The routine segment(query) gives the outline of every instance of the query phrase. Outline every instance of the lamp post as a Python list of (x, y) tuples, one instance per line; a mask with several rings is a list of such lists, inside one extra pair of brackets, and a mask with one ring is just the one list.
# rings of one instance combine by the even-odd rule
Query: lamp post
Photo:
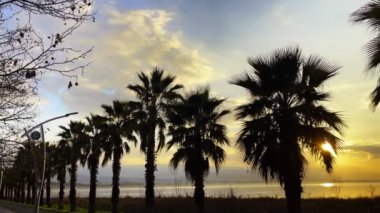
[[(26, 136), (28, 139), (29, 143), (31, 143), (33, 139), (35, 141), (40, 139), (40, 137), (43, 144), (43, 152), (44, 150), (43, 159), (43, 166), (42, 171), (41, 184), (40, 189), (38, 193), (38, 196), (36, 196), (35, 203), (36, 207), (34, 212), (39, 213), (39, 209), (40, 199), (43, 188), (45, 175), (46, 163), (46, 149), (44, 133), (43, 124), (45, 124), (54, 120), (55, 120), (67, 117), (78, 114), (78, 112), (74, 112), (72, 113), (68, 113), (64, 115), (55, 117), (47, 120), (36, 125), (28, 130), (26, 128), (24, 129), (25, 133), (21, 137)], [(35, 166), (36, 173), (35, 184), (37, 188), (38, 168), (36, 160), (33, 149), (32, 150), (32, 155)], [(39, 127), (40, 127), (40, 133), (37, 131), (32, 131), (34, 130)]]

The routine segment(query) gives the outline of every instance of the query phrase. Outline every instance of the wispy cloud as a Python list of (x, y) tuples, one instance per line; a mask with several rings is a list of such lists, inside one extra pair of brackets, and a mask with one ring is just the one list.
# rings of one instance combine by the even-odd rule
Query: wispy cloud
[(279, 25), (283, 26), (287, 26), (293, 24), (295, 19), (294, 15), (292, 15), (291, 10), (286, 7), (283, 5), (274, 5), (273, 9), (272, 10), (272, 15)]
[(351, 152), (359, 152), (366, 153), (370, 159), (379, 159), (380, 157), (380, 145), (361, 145), (363, 146), (351, 145), (353, 146), (348, 146), (346, 147), (346, 151)]

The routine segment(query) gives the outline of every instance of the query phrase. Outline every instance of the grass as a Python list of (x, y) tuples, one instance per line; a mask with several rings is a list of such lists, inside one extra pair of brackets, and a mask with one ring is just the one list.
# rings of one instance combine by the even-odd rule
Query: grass
[[(43, 210), (54, 212), (62, 213), (65, 212), (70, 212), (69, 209), (69, 205), (64, 205), (64, 209), (62, 210), (58, 210), (58, 206), (57, 204), (53, 204), (51, 208), (50, 208), (45, 205), (46, 206), (41, 206), (40, 209)], [(82, 213), (86, 213), (88, 212), (86, 208), (77, 208), (77, 211), (75, 212)], [(107, 213), (111, 211), (109, 211), (97, 211), (100, 213)]]
[[(207, 198), (205, 207), (206, 213), (285, 213), (286, 211), (286, 203), (284, 199), (280, 198), (268, 198), (264, 197), (260, 198), (238, 198), (232, 197), (230, 198)], [(348, 199), (328, 198), (322, 198), (304, 199), (302, 202), (302, 213), (333, 213), (337, 212), (352, 213), (376, 213), (380, 212), (380, 197), (374, 198), (352, 198)], [(127, 197), (120, 199), (120, 212), (131, 213), (191, 213), (196, 212), (196, 210), (193, 199), (189, 197), (162, 197), (156, 198), (156, 205), (152, 208), (148, 208), (144, 206), (144, 198), (135, 198)], [(111, 208), (111, 202), (109, 198), (97, 198), (96, 207), (98, 213), (109, 213)], [(83, 198), (77, 198), (78, 209), (78, 213), (87, 212), (88, 199)], [(49, 208), (42, 206), (41, 209), (53, 212), (68, 212), (69, 207), (67, 199), (65, 202), (65, 210), (58, 211), (56, 204)], [(53, 199), (53, 203), (55, 204), (57, 199)]]

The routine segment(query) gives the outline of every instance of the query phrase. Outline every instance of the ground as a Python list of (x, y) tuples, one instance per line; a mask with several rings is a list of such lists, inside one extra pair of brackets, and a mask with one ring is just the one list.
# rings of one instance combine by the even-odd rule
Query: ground
[[(231, 197), (233, 198), (206, 198), (205, 213), (212, 213), (286, 213), (286, 203), (284, 199), (270, 198), (250, 198), (246, 199)], [(377, 198), (366, 198), (344, 199), (325, 198), (313, 199), (306, 199), (302, 201), (302, 213), (334, 213), (338, 212), (351, 213), (380, 213), (380, 197)], [(144, 207), (144, 198), (120, 198), (120, 212), (133, 213), (192, 213), (196, 212), (196, 210), (193, 199), (189, 197), (171, 198), (156, 198), (156, 205), (151, 209)], [(8, 209), (14, 212), (28, 213), (33, 211), (33, 207), (7, 201), (0, 201), (0, 207)], [(96, 205), (97, 213), (110, 213), (111, 203), (109, 198), (97, 198)], [(87, 199), (80, 198), (77, 200), (79, 212), (87, 212)], [(40, 211), (41, 213), (56, 212), (56, 206), (48, 210), (44, 207), (45, 210)], [(67, 200), (66, 201), (66, 209), (68, 209)], [(1, 213), (6, 212), (1, 209), (0, 209)], [(62, 212), (68, 212), (67, 210)]]

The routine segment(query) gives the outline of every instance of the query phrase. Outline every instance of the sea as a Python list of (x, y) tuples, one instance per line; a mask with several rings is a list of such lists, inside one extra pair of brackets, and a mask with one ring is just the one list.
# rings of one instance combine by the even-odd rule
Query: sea
[[(341, 181), (339, 182), (309, 182), (303, 183), (303, 189), (302, 198), (346, 198), (369, 197), (380, 196), (380, 181)], [(278, 183), (268, 183), (268, 184), (260, 182), (254, 183), (228, 183), (205, 183), (205, 192), (207, 197), (222, 198), (229, 198), (233, 197), (240, 198), (258, 198), (263, 197), (280, 198), (284, 198), (284, 191)], [(175, 182), (171, 184), (159, 184), (155, 186), (155, 195), (161, 197), (181, 197), (192, 196), (194, 188), (190, 183), (181, 183)], [(144, 197), (145, 189), (143, 184), (132, 185), (126, 184), (120, 184), (120, 197)], [(97, 188), (97, 197), (110, 197), (112, 188), (111, 184), (99, 184)], [(77, 192), (77, 196), (83, 198), (88, 197), (89, 191), (89, 185), (85, 184), (78, 184), (76, 188)], [(53, 197), (57, 197), (58, 193), (58, 184), (53, 184), (51, 193)], [(66, 184), (65, 195), (68, 195), (68, 184)]]

